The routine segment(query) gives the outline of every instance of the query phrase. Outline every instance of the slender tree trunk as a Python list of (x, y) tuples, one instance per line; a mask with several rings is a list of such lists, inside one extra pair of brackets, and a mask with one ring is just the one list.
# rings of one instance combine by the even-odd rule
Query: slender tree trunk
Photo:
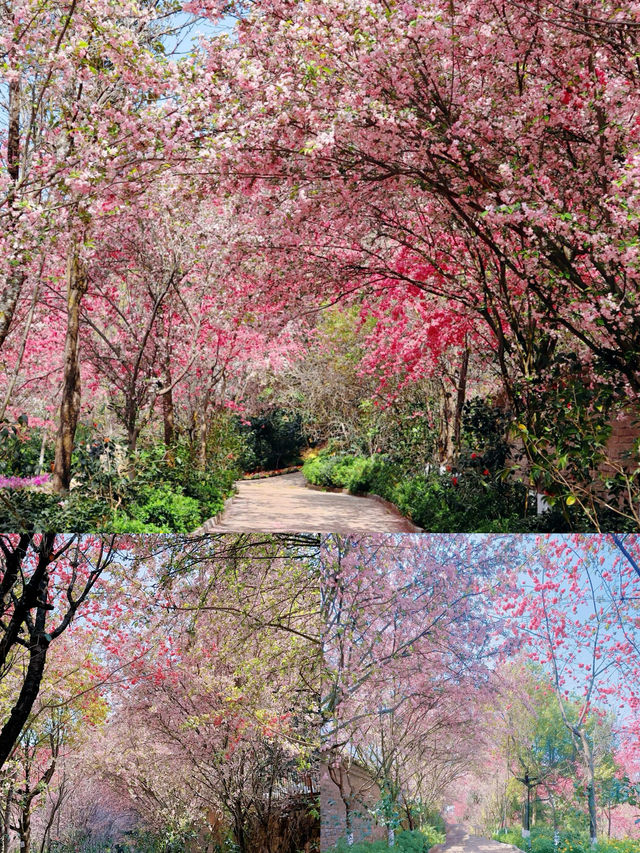
[(164, 375), (165, 383), (168, 390), (162, 395), (163, 424), (165, 451), (165, 459), (169, 464), (173, 464), (175, 460), (175, 456), (173, 448), (175, 441), (175, 429), (174, 406), (173, 396), (171, 384), (171, 375), (170, 366), (167, 360)]
[[(21, 90), (20, 79), (10, 81), (8, 89), (9, 104), (8, 115), (6, 156), (7, 168), (10, 183), (7, 194), (7, 208), (9, 220), (7, 229), (11, 235), (16, 234), (18, 213), (16, 206), (16, 192), (20, 174), (20, 120)], [(10, 259), (10, 269), (0, 299), (0, 348), (8, 335), (20, 294), (26, 277), (23, 266), (23, 257), (18, 249)]]
[(589, 782), (587, 789), (589, 813), (590, 833), (590, 840), (593, 847), (597, 844), (597, 821), (596, 800), (594, 779), (592, 778)]
[(526, 799), (524, 805), (523, 817), (522, 836), (524, 838), (530, 838), (530, 804), (531, 790), (530, 779), (526, 773), (523, 781), (526, 787)]
[(42, 437), (39, 456), (38, 462), (37, 473), (39, 474), (43, 471), (46, 447), (47, 435), (47, 429), (43, 427), (42, 432)]
[(26, 321), (22, 337), (20, 348), (16, 358), (11, 377), (8, 383), (3, 402), (0, 408), (0, 421), (4, 419), (6, 410), (12, 398), (13, 392), (21, 367), (28, 338), (34, 315), (39, 293), (39, 282), (34, 290), (30, 308)]
[(587, 772), (587, 796), (589, 820), (590, 841), (593, 846), (597, 843), (597, 809), (595, 787), (595, 772), (593, 752), (592, 746), (589, 742), (586, 732), (580, 731), (580, 740), (585, 760), (585, 768)]
[(11, 808), (13, 797), (13, 782), (10, 784), (6, 794), (3, 815), (3, 830), (0, 849), (2, 853), (9, 853), (10, 845), (10, 828)]
[(48, 564), (41, 553), (39, 562), (42, 570), (37, 583), (37, 601), (43, 603), (37, 607), (35, 621), (30, 631), (29, 662), (18, 699), (0, 733), (0, 768), (4, 766), (12, 751), (28, 718), (39, 691), (44, 671), (48, 649), (51, 639), (50, 635), (45, 631), (47, 609), (46, 602), (49, 578), (46, 568)]
[(201, 406), (200, 415), (198, 422), (198, 466), (201, 471), (205, 471), (207, 459), (207, 443), (208, 429), (207, 414), (209, 399), (209, 392), (207, 392)]
[(79, 334), (81, 301), (87, 289), (87, 279), (86, 270), (79, 256), (77, 244), (70, 251), (67, 264), (67, 309), (68, 313), (64, 355), (64, 375), (60, 413), (60, 422), (56, 441), (53, 486), (54, 491), (60, 493), (68, 493), (71, 477), (71, 460), (74, 444), (81, 399), (81, 384), (79, 358)]
[(63, 777), (62, 785), (59, 788), (57, 797), (51, 809), (42, 837), (39, 853), (44, 853), (51, 848), (51, 831), (62, 806), (63, 801), (66, 797), (66, 782)]
[(345, 809), (345, 833), (347, 846), (351, 847), (354, 843), (354, 835), (352, 823), (352, 810), (350, 801), (348, 797), (343, 797)]
[(453, 437), (454, 451), (456, 455), (459, 453), (462, 427), (462, 417), (463, 409), (466, 398), (467, 381), (470, 352), (469, 346), (465, 345), (459, 372), (453, 428)]
[(30, 853), (31, 843), (31, 817), (32, 799), (28, 795), (20, 819), (19, 827), (20, 847), (20, 853)]

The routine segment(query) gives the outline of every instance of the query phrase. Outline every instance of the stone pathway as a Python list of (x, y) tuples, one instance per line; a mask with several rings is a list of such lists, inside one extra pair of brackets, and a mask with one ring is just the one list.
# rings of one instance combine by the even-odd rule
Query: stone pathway
[(210, 519), (196, 533), (231, 531), (299, 532), (414, 532), (418, 529), (396, 511), (372, 498), (355, 496), (341, 493), (320, 491), (308, 488), (302, 473), (296, 473), (255, 480), (244, 480), (237, 483), (237, 494), (227, 506), (220, 520)]
[(515, 853), (523, 853), (512, 844), (505, 844), (494, 840), (472, 835), (460, 825), (447, 825), (446, 835), (447, 839), (445, 844), (437, 845), (432, 849), (431, 853), (467, 853)]

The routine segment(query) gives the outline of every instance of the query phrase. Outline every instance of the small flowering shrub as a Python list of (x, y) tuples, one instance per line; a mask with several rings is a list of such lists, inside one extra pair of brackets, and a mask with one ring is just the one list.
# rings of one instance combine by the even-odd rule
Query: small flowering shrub
[(0, 476), (0, 488), (13, 489), (19, 489), (40, 486), (50, 482), (51, 478), (49, 474), (44, 474), (31, 477), (21, 477), (17, 476), (5, 477)]

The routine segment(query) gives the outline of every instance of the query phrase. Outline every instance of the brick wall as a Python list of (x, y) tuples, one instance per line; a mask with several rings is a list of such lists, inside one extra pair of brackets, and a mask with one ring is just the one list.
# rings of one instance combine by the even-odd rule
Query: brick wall
[(633, 449), (634, 442), (638, 437), (639, 430), (636, 418), (630, 414), (613, 422), (612, 427), (612, 432), (607, 446), (608, 454), (612, 460), (626, 464), (626, 454)]
[[(343, 790), (351, 802), (352, 826), (355, 843), (364, 840), (375, 840), (387, 838), (385, 830), (375, 822), (374, 818), (367, 812), (367, 808), (375, 806), (380, 798), (380, 790), (363, 769), (357, 765), (351, 764), (332, 771), (342, 786)], [(321, 841), (321, 851), (325, 851), (335, 846), (340, 839), (346, 837), (345, 820), (345, 804), (338, 785), (332, 779), (327, 766), (322, 765), (320, 775)]]

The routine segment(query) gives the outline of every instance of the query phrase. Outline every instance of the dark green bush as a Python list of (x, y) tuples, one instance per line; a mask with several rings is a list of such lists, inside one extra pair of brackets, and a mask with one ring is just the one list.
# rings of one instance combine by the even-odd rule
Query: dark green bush
[(307, 444), (302, 424), (301, 414), (281, 409), (275, 409), (244, 420), (237, 419), (236, 427), (245, 444), (240, 456), (240, 463), (244, 471), (248, 472), (274, 470), (301, 462), (301, 451)]
[(454, 475), (433, 473), (408, 479), (398, 485), (392, 501), (421, 528), (432, 532), (509, 532), (525, 514), (533, 511), (526, 488), (522, 484), (503, 481), (486, 474), (470, 471)]
[(302, 471), (306, 479), (314, 485), (326, 487), (345, 488), (354, 493), (373, 493), (390, 500), (392, 499), (394, 490), (401, 479), (402, 474), (399, 466), (378, 455), (370, 457), (359, 457), (348, 455), (333, 455), (326, 450), (305, 462)]
[[(14, 476), (27, 477), (41, 473), (39, 465), (39, 460), (42, 438), (42, 430), (29, 427), (27, 415), (20, 415), (15, 422), (4, 421), (0, 423), (0, 476)], [(53, 461), (53, 445), (51, 441), (45, 448), (45, 453), (42, 470), (48, 472)]]
[[(155, 444), (142, 448), (128, 457), (121, 446), (95, 437), (78, 445), (74, 452), (72, 490), (65, 498), (41, 491), (3, 489), (0, 504), (0, 523), (7, 529), (22, 529), (71, 531), (154, 532), (189, 532), (220, 511), (239, 473), (236, 463), (231, 458), (204, 471), (198, 470), (187, 446), (175, 446), (168, 455), (163, 444)], [(124, 461), (127, 470), (120, 469)]]

